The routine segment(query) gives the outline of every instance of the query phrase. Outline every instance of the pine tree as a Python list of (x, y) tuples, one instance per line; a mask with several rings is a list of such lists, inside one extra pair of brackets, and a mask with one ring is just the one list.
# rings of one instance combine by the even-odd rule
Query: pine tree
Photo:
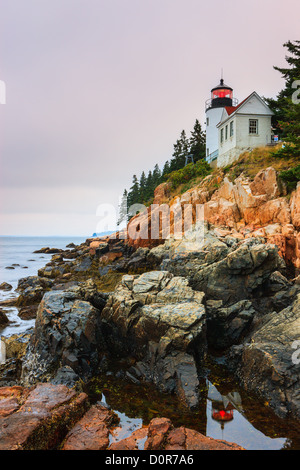
[(264, 98), (274, 113), (273, 124), (283, 136), (287, 135), (288, 130), (283, 126), (282, 128), (282, 123), (287, 122), (290, 118), (291, 109), (297, 105), (292, 103), (291, 97), (295, 91), (293, 84), (296, 80), (300, 80), (300, 41), (293, 42), (289, 41), (282, 46), (286, 47), (290, 55), (285, 58), (290, 67), (282, 68), (274, 66), (275, 70), (279, 71), (285, 80), (285, 88), (279, 92), (275, 99), (269, 98)]
[(170, 170), (171, 172), (176, 170), (179, 168), (179, 164), (178, 163), (182, 155), (182, 150), (181, 141), (179, 140), (177, 140), (173, 147), (174, 147), (174, 149), (171, 161), (170, 162)]
[(191, 136), (189, 141), (190, 151), (190, 152), (193, 156), (194, 162), (205, 158), (205, 154), (206, 140), (205, 132), (203, 131), (202, 130), (200, 122), (199, 122), (197, 118), (192, 132), (191, 130)]
[(128, 208), (134, 204), (138, 203), (140, 202), (139, 198), (140, 194), (139, 183), (136, 175), (133, 175), (132, 185), (128, 194)]
[(166, 161), (163, 168), (162, 176), (164, 177), (170, 173), (170, 165), (169, 161)]
[(146, 195), (146, 181), (147, 183), (145, 172), (143, 171), (140, 178), (139, 185), (139, 193), (140, 191), (139, 198), (139, 202), (142, 203), (146, 202), (145, 193)]
[(282, 68), (274, 66), (274, 69), (281, 73), (285, 80), (285, 88), (279, 92), (276, 99), (265, 99), (274, 112), (273, 123), (278, 130), (286, 144), (283, 148), (274, 153), (274, 156), (281, 157), (291, 157), (300, 158), (300, 107), (299, 98), (295, 101), (293, 98), (294, 93), (299, 96), (295, 86), (299, 88), (300, 72), (300, 41), (293, 42), (289, 41), (284, 44), (290, 55), (285, 57), (287, 62), (290, 67)]
[(139, 182), (135, 174), (133, 177), (133, 182), (128, 194), (128, 207), (136, 203), (149, 203), (153, 197), (155, 188), (166, 178), (164, 177), (174, 171), (180, 170), (185, 166), (186, 156), (191, 153), (193, 153), (195, 162), (205, 157), (205, 135), (198, 120), (196, 120), (190, 139), (188, 139), (185, 130), (181, 131), (180, 138), (175, 142), (172, 158), (164, 163), (163, 171), (161, 171), (157, 163), (152, 171), (149, 171), (146, 178), (144, 170), (142, 173)]
[(170, 171), (174, 171), (183, 168), (185, 165), (185, 161), (186, 155), (190, 154), (189, 140), (187, 139), (185, 130), (182, 130), (180, 137), (181, 138), (176, 141), (176, 144), (174, 144), (174, 148), (173, 157), (171, 160), (170, 165)]
[(286, 99), (290, 102), (286, 106), (284, 110), (285, 117), (286, 121), (279, 121), (278, 124), (283, 133), (284, 137), (285, 146), (275, 152), (275, 156), (288, 157), (286, 158), (293, 157), (299, 159), (300, 163), (300, 104), (295, 104), (291, 102), (293, 101)]
[(159, 167), (158, 164), (156, 164), (153, 171), (152, 175), (153, 183), (152, 181), (153, 187), (153, 191), (161, 182), (161, 172)]
[(128, 202), (127, 204), (128, 193), (126, 189), (125, 189), (123, 193), (123, 194), (119, 208), (118, 221), (117, 223), (118, 227), (122, 222), (125, 222), (127, 225), (128, 219)]
[(189, 140), (187, 138), (185, 130), (182, 130), (180, 138), (182, 150), (183, 156), (186, 156), (189, 152)]
[(153, 182), (152, 171), (149, 171), (147, 176), (146, 183), (145, 196), (145, 200), (148, 201), (153, 195)]

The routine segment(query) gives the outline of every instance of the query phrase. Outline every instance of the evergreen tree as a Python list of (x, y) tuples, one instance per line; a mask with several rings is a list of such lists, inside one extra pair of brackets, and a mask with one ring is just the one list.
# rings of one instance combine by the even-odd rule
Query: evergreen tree
[(195, 162), (205, 157), (205, 135), (198, 120), (196, 120), (190, 139), (188, 139), (185, 130), (182, 130), (179, 138), (174, 145), (174, 149), (172, 157), (170, 161), (166, 161), (162, 172), (157, 163), (152, 171), (149, 171), (146, 178), (144, 170), (142, 173), (139, 182), (135, 174), (133, 177), (132, 185), (128, 193), (128, 209), (132, 204), (139, 203), (149, 203), (153, 197), (155, 188), (164, 180), (164, 177), (172, 172), (184, 168), (187, 154), (193, 153)]
[(162, 175), (164, 177), (170, 173), (170, 165), (169, 161), (166, 161), (163, 168)]
[(171, 172), (174, 171), (179, 168), (179, 164), (178, 163), (182, 155), (182, 148), (180, 140), (177, 140), (173, 147), (174, 147), (174, 149), (171, 161), (170, 162), (170, 170)]
[(129, 192), (128, 193), (128, 208), (134, 204), (138, 203), (140, 202), (139, 197), (140, 199), (140, 194), (139, 183), (136, 175), (133, 175), (132, 185)]
[(294, 146), (295, 149), (297, 149), (300, 158), (300, 103), (296, 104), (292, 103), (289, 103), (285, 110), (286, 115), (287, 119), (287, 122), (281, 123), (286, 133), (286, 137), (285, 140)]
[(185, 130), (182, 130), (180, 137), (181, 138), (176, 141), (176, 144), (174, 144), (174, 148), (173, 157), (171, 160), (170, 165), (170, 171), (174, 171), (183, 168), (185, 165), (185, 158), (190, 152), (189, 144), (189, 140), (187, 139)]
[(139, 193), (140, 191), (139, 198), (139, 202), (142, 203), (146, 202), (145, 196), (146, 194), (146, 184), (147, 182), (145, 172), (143, 171), (140, 178), (139, 187)]
[(127, 203), (128, 193), (126, 189), (125, 189), (123, 193), (123, 194), (119, 208), (118, 220), (117, 224), (118, 226), (123, 222), (127, 223), (128, 221), (128, 207)]
[[(290, 54), (290, 55), (285, 58), (290, 67), (282, 68), (276, 66), (273, 68), (281, 73), (285, 80), (285, 88), (279, 92), (276, 99), (265, 99), (275, 114), (274, 119), (275, 128), (278, 129), (282, 139), (286, 142), (286, 146), (275, 153), (275, 156), (289, 157), (292, 156), (300, 159), (300, 113), (299, 92), (297, 92), (296, 87), (299, 88), (300, 72), (300, 41), (296, 41), (293, 43), (289, 41), (284, 44)], [(296, 100), (292, 99), (296, 91)]]
[(284, 135), (287, 135), (288, 131), (281, 123), (286, 122), (291, 118), (290, 114), (293, 109), (295, 110), (292, 105), (296, 106), (298, 105), (292, 103), (291, 97), (295, 91), (293, 84), (296, 80), (300, 80), (300, 41), (293, 42), (289, 41), (282, 46), (286, 47), (290, 55), (285, 57), (287, 62), (290, 67), (283, 68), (274, 66), (275, 70), (279, 71), (285, 80), (285, 88), (279, 92), (275, 99), (269, 98), (265, 99), (267, 103), (274, 112), (273, 123), (276, 129)]
[(158, 164), (156, 164), (153, 171), (152, 175), (152, 179), (153, 191), (161, 182), (161, 172), (159, 167)]
[(191, 130), (191, 136), (189, 141), (190, 151), (194, 158), (194, 162), (205, 158), (206, 140), (205, 132), (203, 131), (202, 130), (200, 122), (199, 122), (197, 118), (194, 127), (192, 132)]
[(291, 102), (293, 101), (286, 99), (289, 101), (284, 110), (284, 113), (286, 121), (279, 121), (278, 124), (284, 136), (285, 146), (278, 150), (274, 155), (278, 157), (292, 157), (296, 158), (300, 160), (300, 104), (295, 104)]
[(189, 140), (187, 138), (185, 130), (182, 130), (180, 138), (181, 143), (182, 151), (184, 158), (189, 152)]
[(145, 201), (148, 201), (153, 195), (154, 188), (153, 187), (153, 182), (152, 171), (149, 171), (147, 176), (146, 183), (145, 197)]

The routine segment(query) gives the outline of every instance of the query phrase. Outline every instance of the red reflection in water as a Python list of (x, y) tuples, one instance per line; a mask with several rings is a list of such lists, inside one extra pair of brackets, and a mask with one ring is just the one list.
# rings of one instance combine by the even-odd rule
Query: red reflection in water
[(216, 411), (218, 410), (213, 410), (212, 415), (212, 417), (214, 420), (223, 422), (225, 421), (229, 421), (233, 420), (234, 416), (233, 415), (233, 410), (229, 410), (229, 411), (224, 410)]

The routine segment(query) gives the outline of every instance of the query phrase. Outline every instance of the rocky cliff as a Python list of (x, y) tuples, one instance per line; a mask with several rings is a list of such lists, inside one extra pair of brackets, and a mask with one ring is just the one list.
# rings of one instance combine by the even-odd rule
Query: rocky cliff
[[(295, 348), (300, 337), (300, 281), (297, 271), (300, 267), (300, 184), (289, 197), (276, 171), (270, 167), (261, 171), (251, 180), (242, 175), (232, 181), (222, 173), (210, 175), (178, 198), (173, 197), (168, 184), (160, 185), (155, 192), (155, 207), (135, 216), (129, 223), (128, 232), (102, 238), (94, 238), (65, 250), (54, 250), (47, 247), (40, 251), (52, 254), (52, 260), (34, 276), (19, 280), (17, 306), (21, 314), (37, 318), (33, 333), (7, 343), (8, 360), (0, 369), (0, 385), (26, 387), (16, 391), (12, 404), (23, 411), (29, 388), (40, 382), (50, 382), (53, 386), (74, 385), (111, 370), (119, 377), (136, 384), (152, 382), (159, 390), (175, 394), (187, 408), (196, 409), (199, 402), (201, 380), (205, 378), (207, 356), (216, 353), (224, 358), (224, 362), (245, 389), (254, 392), (262, 403), (267, 403), (280, 417), (300, 420), (300, 366)], [(169, 423), (163, 422), (167, 429), (163, 439), (168, 446), (179, 439), (183, 448), (188, 449), (193, 436), (188, 429), (174, 430)], [(136, 448), (138, 440), (148, 438), (147, 448), (153, 448), (151, 425), (141, 437), (135, 436), (122, 444), (123, 448)], [(66, 448), (79, 446), (77, 438), (85, 428), (85, 421), (78, 423), (64, 444)], [(179, 226), (174, 214), (181, 212), (187, 215)], [(153, 220), (160, 221), (156, 227), (159, 237), (153, 238)], [(170, 233), (165, 232), (164, 224), (170, 216)], [(91, 417), (98, 416), (100, 408), (90, 410)], [(107, 429), (104, 433), (103, 448), (107, 448)], [(128, 239), (128, 233), (136, 233), (136, 237)], [(199, 209), (204, 218), (198, 221)], [(34, 393), (44, 390), (38, 386)], [(162, 215), (160, 202), (164, 204)]]
[[(270, 167), (259, 171), (253, 179), (242, 175), (232, 181), (223, 173), (207, 176), (196, 186), (176, 197), (170, 197), (170, 183), (163, 183), (155, 189), (154, 205), (149, 207), (147, 211), (134, 217), (129, 223), (132, 233), (136, 232), (136, 239), (128, 241), (135, 246), (156, 246), (164, 239), (176, 235), (176, 227), (174, 227), (174, 215), (179, 209), (183, 211), (185, 206), (187, 207), (185, 216), (187, 223), (187, 230), (196, 221), (197, 213), (197, 207), (203, 206), (203, 220), (210, 225), (219, 228), (223, 234), (244, 239), (258, 236), (264, 242), (275, 244), (278, 248), (280, 256), (289, 264), (293, 265), (296, 269), (300, 269), (300, 182), (292, 195), (287, 195), (285, 186), (278, 176), (278, 172), (274, 168)], [(151, 238), (151, 226), (161, 209), (160, 204), (168, 204), (171, 212), (169, 234), (163, 232), (164, 218), (168, 216), (163, 214), (159, 232), (159, 240)], [(139, 236), (138, 232), (144, 233), (148, 231), (148, 237)]]

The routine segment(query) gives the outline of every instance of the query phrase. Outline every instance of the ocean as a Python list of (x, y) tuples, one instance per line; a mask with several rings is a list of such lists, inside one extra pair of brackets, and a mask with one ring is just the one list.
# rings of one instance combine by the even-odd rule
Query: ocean
[[(19, 279), (30, 276), (37, 275), (38, 270), (46, 264), (51, 258), (52, 254), (38, 254), (33, 252), (44, 247), (52, 247), (64, 249), (70, 243), (74, 243), (77, 245), (85, 241), (87, 237), (6, 237), (2, 236), (0, 239), (0, 283), (7, 282), (13, 286), (12, 291), (4, 291), (0, 290), (0, 301), (6, 300), (18, 296), (18, 294), (15, 290), (17, 287)], [(21, 333), (34, 326), (35, 320), (30, 320), (24, 321), (19, 317), (17, 308), (13, 307), (0, 307), (3, 308), (10, 322), (7, 326), (0, 331), (0, 336), (8, 337), (14, 334)], [(0, 362), (1, 360), (1, 343), (0, 345)]]

